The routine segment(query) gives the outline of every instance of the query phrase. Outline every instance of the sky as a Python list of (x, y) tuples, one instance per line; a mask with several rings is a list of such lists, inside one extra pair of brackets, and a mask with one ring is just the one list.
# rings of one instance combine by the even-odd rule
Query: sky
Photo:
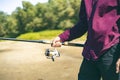
[(2, 11), (8, 14), (11, 14), (16, 8), (17, 7), (22, 7), (22, 1), (28, 1), (32, 3), (34, 5), (38, 3), (38, 2), (45, 3), (43, 2), (48, 2), (48, 0), (0, 0), (0, 11)]

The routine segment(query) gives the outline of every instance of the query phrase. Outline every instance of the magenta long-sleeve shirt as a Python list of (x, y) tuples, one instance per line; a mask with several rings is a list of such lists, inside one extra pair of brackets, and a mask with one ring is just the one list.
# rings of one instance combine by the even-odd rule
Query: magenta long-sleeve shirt
[[(65, 41), (69, 41), (82, 36), (84, 33), (88, 32), (87, 39), (85, 43), (85, 45), (82, 53), (85, 58), (89, 60), (91, 59), (96, 60), (108, 49), (112, 46), (119, 43), (120, 41), (120, 28), (117, 27), (120, 27), (120, 14), (118, 14), (118, 10), (120, 7), (119, 8), (117, 0), (82, 0), (80, 9), (79, 18), (80, 18), (77, 24), (71, 28), (65, 31), (61, 34), (59, 36), (63, 42)], [(97, 2), (92, 2), (95, 1)]]

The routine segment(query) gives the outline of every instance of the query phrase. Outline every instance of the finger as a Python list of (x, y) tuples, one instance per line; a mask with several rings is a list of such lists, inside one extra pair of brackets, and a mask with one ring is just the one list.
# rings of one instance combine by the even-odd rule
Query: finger
[(55, 44), (56, 47), (61, 47), (62, 43), (61, 45), (61, 42), (56, 42), (56, 46)]
[(54, 47), (56, 42), (53, 40), (51, 44), (52, 47)]
[(55, 39), (52, 43), (52, 44), (53, 47), (57, 47), (58, 43), (57, 39), (56, 41)]
[(58, 41), (54, 43), (53, 42), (52, 47), (61, 47), (62, 43), (61, 45), (61, 42), (58, 42)]
[(60, 41), (60, 37), (56, 37), (52, 42), (51, 46), (54, 47), (58, 47), (62, 44), (60, 44), (61, 42)]
[(120, 71), (120, 64), (118, 63), (116, 63), (116, 73), (119, 73)]
[(56, 38), (52, 41), (51, 46), (54, 47), (57, 41)]

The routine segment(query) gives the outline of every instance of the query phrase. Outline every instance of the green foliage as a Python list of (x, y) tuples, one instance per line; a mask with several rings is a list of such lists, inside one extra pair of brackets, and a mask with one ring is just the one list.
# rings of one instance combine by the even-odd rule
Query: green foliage
[(18, 32), (17, 27), (17, 23), (16, 19), (11, 16), (10, 15), (7, 19), (7, 23), (6, 24), (4, 32), (5, 31), (6, 32), (5, 36), (7, 36), (10, 37), (8, 36), (13, 37), (17, 36)]
[(22, 34), (30, 32), (37, 32), (45, 30), (59, 29), (63, 29), (63, 30), (71, 27), (78, 21), (78, 17), (80, 2), (82, 0), (49, 0), (49, 2), (45, 3), (39, 3), (35, 5), (34, 5), (28, 1), (22, 1), (22, 9), (21, 7), (17, 7), (15, 11), (10, 15), (8, 15), (2, 12), (0, 12), (0, 36), (4, 36), (15, 37)]
[(4, 36), (6, 32), (5, 31), (6, 22), (7, 20), (7, 16), (4, 12), (0, 12), (0, 36)]
[(58, 27), (61, 26), (59, 27), (63, 26), (63, 29), (69, 28), (74, 24), (70, 21), (72, 20), (67, 19), (69, 20), (64, 20), (61, 22), (60, 23), (58, 26)]
[(25, 31), (28, 32), (35, 32), (41, 30), (43, 28), (42, 23), (42, 19), (37, 17), (33, 19), (34, 20), (28, 23), (27, 24), (25, 28)]

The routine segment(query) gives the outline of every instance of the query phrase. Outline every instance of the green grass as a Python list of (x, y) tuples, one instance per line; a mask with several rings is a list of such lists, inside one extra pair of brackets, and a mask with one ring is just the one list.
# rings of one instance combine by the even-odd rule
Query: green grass
[(59, 35), (59, 34), (63, 32), (63, 30), (44, 30), (46, 31), (34, 32), (23, 34), (16, 38), (24, 39), (33, 40), (47, 39), (51, 39)]
[[(54, 38), (59, 35), (59, 34), (63, 32), (63, 30), (44, 30), (46, 31), (34, 32), (23, 34), (16, 38), (22, 39), (33, 40), (37, 40), (46, 39), (44, 40), (48, 39), (46, 40), (50, 39), (49, 40)], [(79, 40), (81, 41), (82, 39), (82, 41), (86, 40), (86, 35), (82, 36), (83, 37), (76, 39)]]

